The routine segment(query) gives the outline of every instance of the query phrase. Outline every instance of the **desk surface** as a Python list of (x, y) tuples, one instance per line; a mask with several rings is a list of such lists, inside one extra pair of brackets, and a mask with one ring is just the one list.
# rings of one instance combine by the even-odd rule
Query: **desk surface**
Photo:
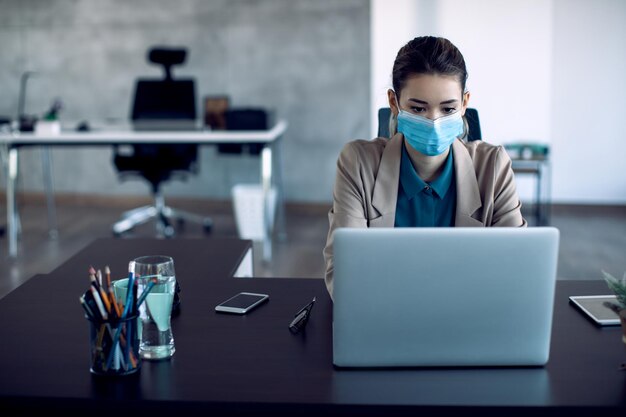
[[(0, 301), (0, 370), (0, 409), (24, 408), (33, 412), (71, 406), (75, 410), (88, 409), (83, 415), (114, 415), (122, 410), (171, 415), (276, 415), (415, 415), (420, 411), (432, 415), (536, 415), (553, 414), (580, 415), (621, 412), (626, 404), (626, 373), (617, 369), (626, 359), (626, 346), (621, 341), (619, 327), (597, 328), (568, 303), (568, 295), (607, 293), (606, 285), (600, 281), (559, 281), (557, 285), (551, 356), (546, 368), (351, 370), (338, 370), (332, 367), (332, 305), (321, 279), (260, 278), (256, 279), (229, 279), (249, 242), (207, 239), (171, 240), (125, 240), (103, 239), (95, 242), (49, 275), (36, 276)], [(181, 314), (172, 321), (177, 352), (170, 362), (144, 362), (139, 375), (113, 379), (92, 376), (89, 372), (88, 328), (77, 299), (87, 286), (86, 269), (90, 263), (99, 268), (108, 262), (114, 272), (123, 270), (131, 257), (156, 252), (173, 255), (181, 288)], [(271, 300), (247, 316), (215, 314), (214, 306), (238, 291), (268, 292)], [(318, 298), (305, 334), (293, 335), (286, 328), (294, 313), (314, 296)]]
[(190, 143), (204, 144), (219, 143), (271, 143), (283, 135), (287, 128), (288, 124), (285, 120), (279, 120), (272, 128), (266, 131), (204, 131), (200, 130), (180, 131), (165, 131), (161, 130), (149, 131), (142, 130), (138, 131), (116, 127), (97, 129), (85, 132), (63, 131), (59, 134), (41, 134), (18, 132), (12, 134), (6, 133), (0, 133), (0, 143), (6, 143), (12, 146), (41, 145), (99, 145), (149, 143), (153, 144)]

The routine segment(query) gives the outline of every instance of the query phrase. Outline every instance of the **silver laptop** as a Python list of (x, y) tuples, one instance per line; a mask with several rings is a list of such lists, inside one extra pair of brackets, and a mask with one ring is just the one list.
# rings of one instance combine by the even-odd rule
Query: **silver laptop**
[(455, 366), (542, 366), (548, 363), (560, 232), (552, 227), (532, 228), (426, 228), (336, 229), (334, 236), (333, 364), (339, 367)]

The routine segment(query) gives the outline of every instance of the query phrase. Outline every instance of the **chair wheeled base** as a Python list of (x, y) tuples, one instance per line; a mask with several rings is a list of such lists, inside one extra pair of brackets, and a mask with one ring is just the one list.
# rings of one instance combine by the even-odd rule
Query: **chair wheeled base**
[(113, 235), (120, 236), (130, 231), (137, 226), (144, 224), (153, 219), (155, 220), (157, 235), (160, 237), (173, 237), (176, 232), (171, 222), (175, 221), (178, 225), (182, 225), (186, 222), (191, 222), (202, 225), (206, 233), (210, 233), (213, 225), (212, 219), (208, 217), (203, 217), (186, 211), (175, 209), (165, 205), (162, 193), (158, 192), (155, 196), (155, 204), (140, 207), (124, 212), (121, 219), (113, 225)]

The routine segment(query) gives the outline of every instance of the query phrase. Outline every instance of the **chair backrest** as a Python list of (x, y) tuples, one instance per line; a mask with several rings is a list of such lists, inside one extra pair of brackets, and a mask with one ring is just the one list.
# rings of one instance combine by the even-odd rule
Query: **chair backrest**
[(160, 80), (138, 79), (136, 85), (133, 104), (131, 118), (133, 122), (144, 120), (189, 120), (195, 122), (196, 116), (195, 82), (191, 79), (179, 80)]
[(156, 47), (150, 49), (148, 55), (148, 61), (163, 66), (164, 74), (163, 79), (139, 79), (136, 84), (131, 116), (132, 122), (159, 120), (191, 121), (195, 123), (196, 115), (195, 79), (174, 79), (172, 75), (172, 66), (184, 63), (187, 52), (185, 48), (172, 48)]
[[(468, 141), (481, 140), (482, 138), (479, 118), (477, 109), (471, 108), (467, 108), (466, 110), (465, 117), (468, 123), (469, 132), (468, 133)], [(378, 137), (389, 137), (389, 122), (391, 115), (391, 109), (388, 107), (379, 108), (378, 115)]]
[(383, 107), (378, 110), (378, 137), (390, 137), (389, 127), (389, 123), (391, 116), (391, 109), (388, 107)]
[(469, 132), (467, 141), (482, 140), (481, 130), (479, 117), (477, 109), (472, 108), (467, 108), (466, 110), (465, 117), (468, 123)]
[[(171, 66), (185, 62), (186, 49), (156, 48), (150, 49), (148, 57), (149, 61), (164, 66), (165, 77), (161, 79), (137, 79), (132, 104), (131, 119), (136, 130), (188, 130), (195, 127), (196, 111), (195, 79), (172, 79)], [(198, 145), (192, 144), (169, 145), (153, 144), (132, 145), (133, 154), (121, 154), (118, 147), (114, 147), (114, 162), (119, 172), (132, 171), (144, 177), (155, 186), (169, 178), (173, 171), (193, 171), (197, 159)]]

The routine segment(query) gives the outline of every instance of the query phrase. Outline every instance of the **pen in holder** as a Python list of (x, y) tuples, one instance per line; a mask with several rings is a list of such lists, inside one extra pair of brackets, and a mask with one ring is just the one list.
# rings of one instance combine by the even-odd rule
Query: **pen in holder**
[(139, 355), (139, 340), (137, 315), (132, 315), (125, 318), (102, 320), (87, 316), (90, 326), (90, 342), (91, 364), (90, 371), (97, 375), (126, 375), (134, 373), (141, 368), (141, 359)]
[[(112, 284), (110, 270), (107, 265), (105, 269), (106, 278), (100, 271), (90, 267), (89, 271), (90, 287), (79, 299), (90, 326), (90, 345), (91, 373), (98, 375), (127, 375), (137, 372), (141, 366), (141, 361), (139, 353), (140, 338), (136, 291), (127, 291), (127, 296), (122, 300), (116, 296)], [(128, 285), (134, 289), (132, 274), (129, 274)]]

